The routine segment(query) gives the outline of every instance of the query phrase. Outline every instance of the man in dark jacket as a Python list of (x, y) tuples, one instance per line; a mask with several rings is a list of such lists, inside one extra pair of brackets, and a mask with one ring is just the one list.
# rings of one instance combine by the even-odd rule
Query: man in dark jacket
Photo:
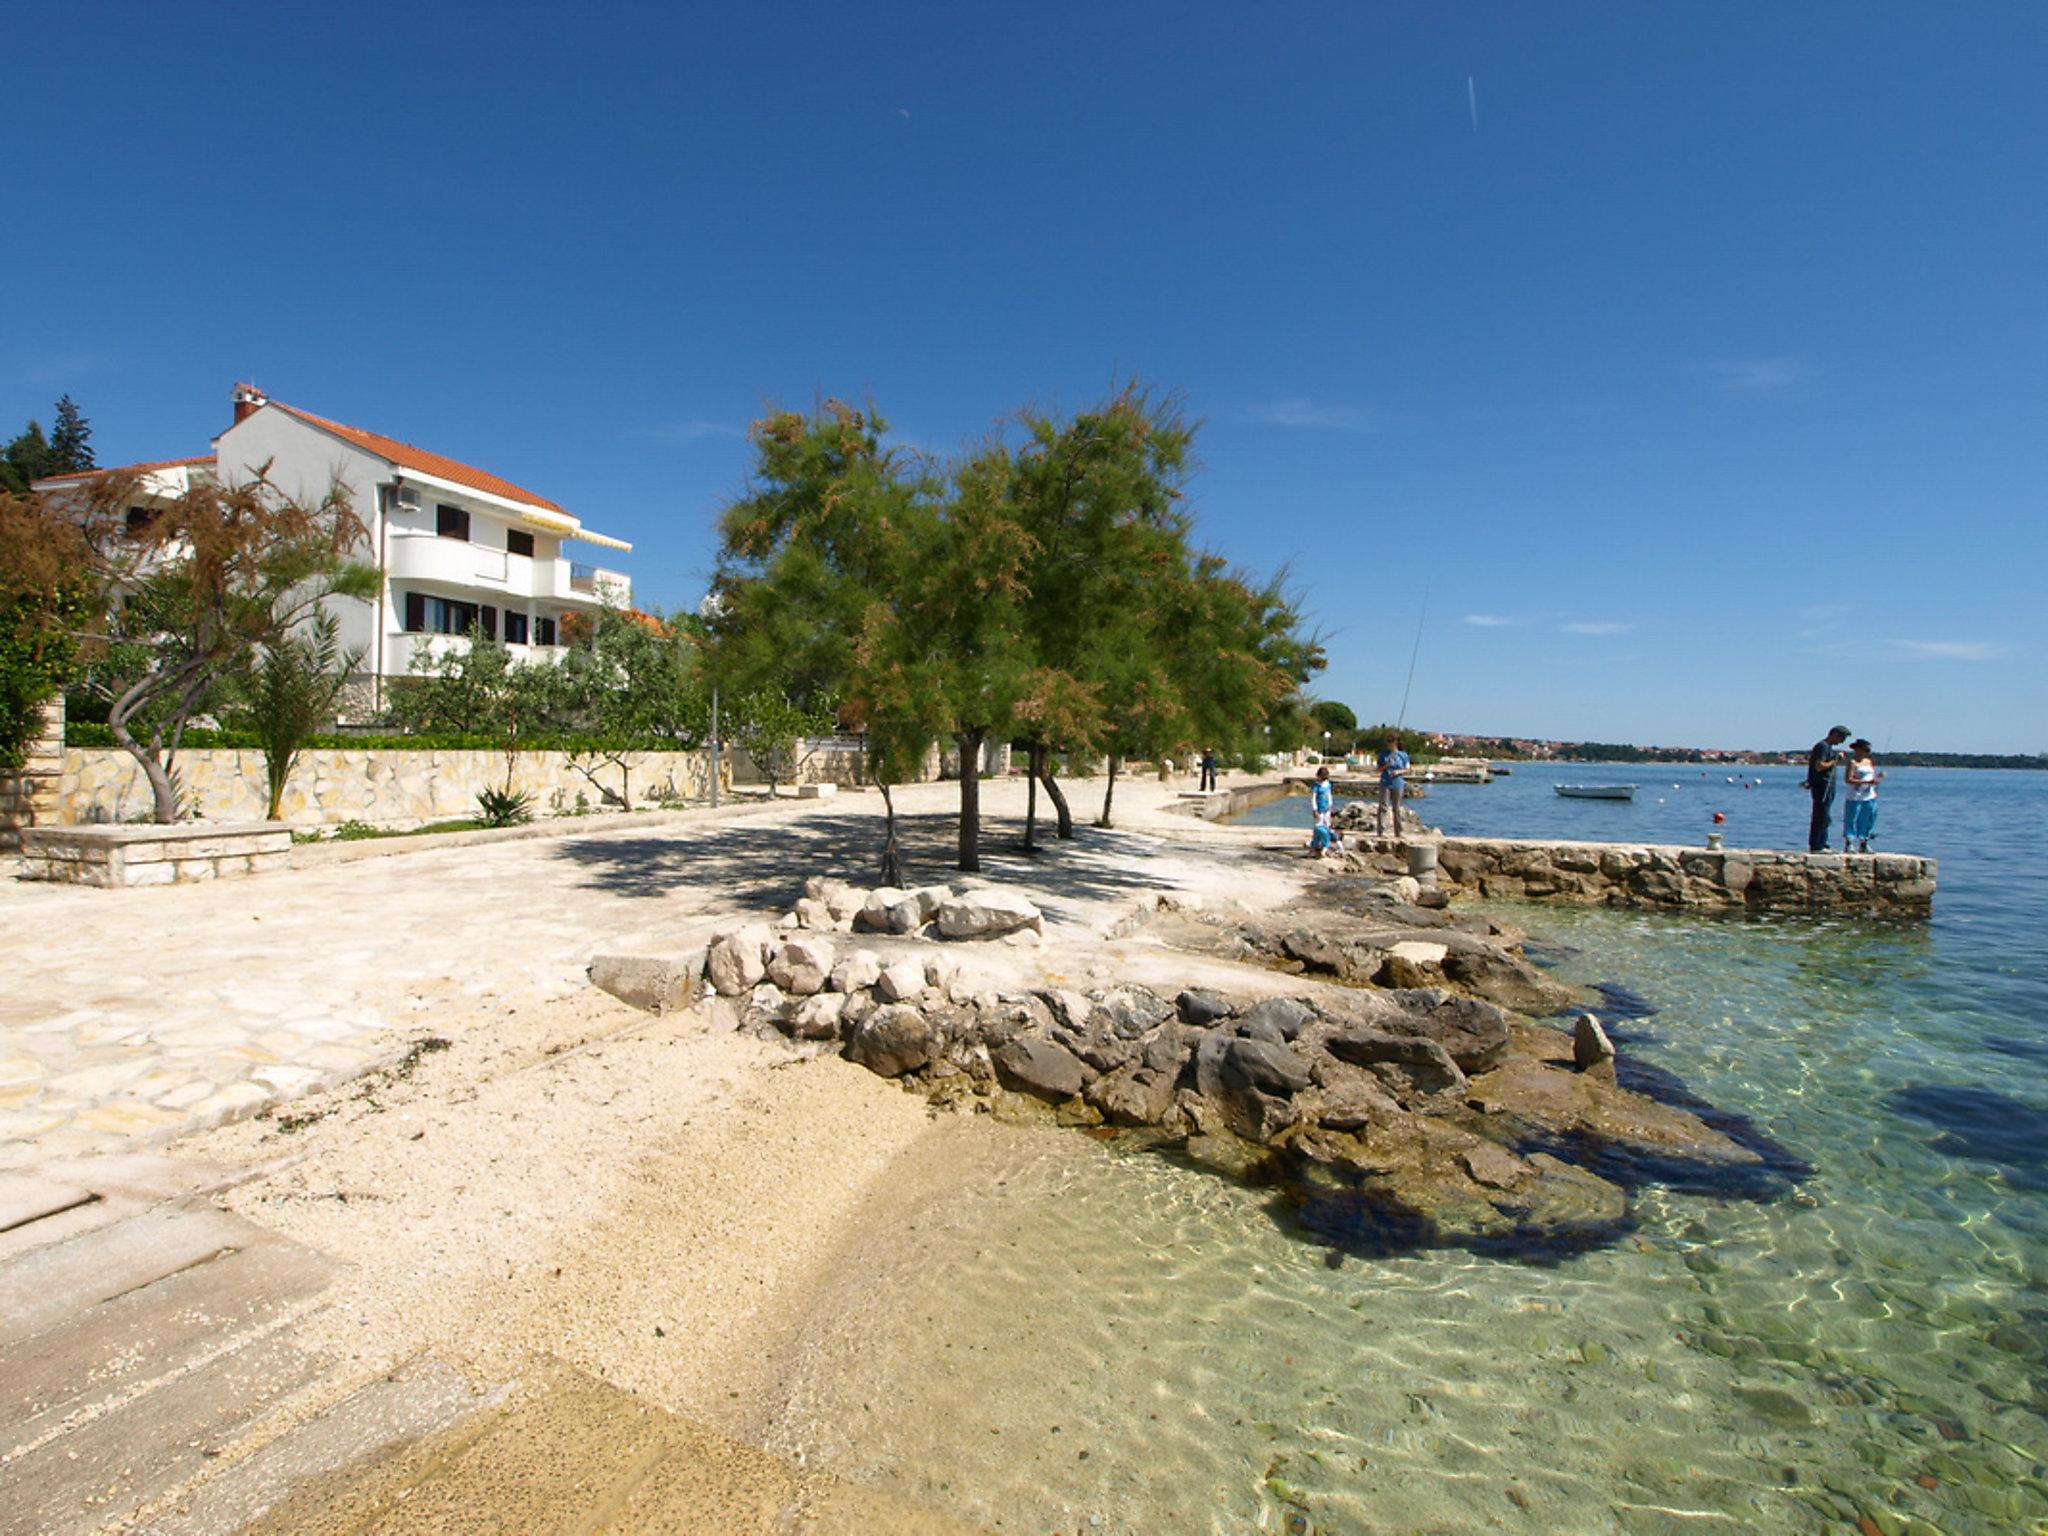
[(1838, 725), (1810, 749), (1807, 765), (1806, 785), (1811, 796), (1812, 812), (1809, 834), (1809, 852), (1827, 852), (1830, 846), (1834, 803), (1839, 772), (1847, 761), (1847, 755), (1842, 746), (1851, 733), (1847, 727)]

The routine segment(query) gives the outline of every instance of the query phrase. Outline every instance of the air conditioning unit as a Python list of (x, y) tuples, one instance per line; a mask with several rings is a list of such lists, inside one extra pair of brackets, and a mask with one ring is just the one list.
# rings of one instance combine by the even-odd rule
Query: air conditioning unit
[(420, 511), (424, 505), (419, 489), (407, 486), (395, 487), (392, 497), (393, 510), (408, 511)]

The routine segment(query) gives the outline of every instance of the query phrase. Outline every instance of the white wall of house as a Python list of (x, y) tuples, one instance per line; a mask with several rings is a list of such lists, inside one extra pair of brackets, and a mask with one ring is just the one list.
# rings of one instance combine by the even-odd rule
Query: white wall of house
[[(578, 543), (547, 527), (548, 517), (527, 518), (516, 503), (393, 465), (275, 406), (264, 406), (230, 427), (216, 442), (222, 481), (241, 484), (264, 469), (281, 491), (311, 504), (338, 487), (368, 531), (359, 557), (378, 566), (384, 575), (381, 605), (338, 599), (333, 604), (345, 646), (363, 650), (365, 674), (405, 676), (416, 651), (435, 653), (466, 642), (433, 631), (450, 603), (491, 610), (491, 627), (523, 657), (545, 658), (560, 652), (539, 643), (565, 613), (595, 610), (608, 594), (615, 603), (630, 603), (630, 579), (580, 555)], [(467, 538), (439, 532), (442, 506), (467, 514)], [(385, 494), (396, 483), (418, 496), (418, 507), (401, 506)], [(423, 604), (430, 618), (425, 630), (407, 630), (408, 614), (418, 620)], [(532, 537), (532, 554), (512, 552), (518, 533)]]

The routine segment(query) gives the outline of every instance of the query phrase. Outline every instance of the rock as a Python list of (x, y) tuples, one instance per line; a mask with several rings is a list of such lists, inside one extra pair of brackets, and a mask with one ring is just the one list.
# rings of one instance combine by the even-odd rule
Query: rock
[(1076, 991), (1059, 989), (1046, 989), (1037, 994), (1050, 1008), (1055, 1022), (1077, 1032), (1086, 1031), (1095, 1006), (1093, 1000)]
[[(960, 974), (961, 968), (957, 960), (948, 955), (934, 955), (925, 959), (923, 963), (927, 986), (950, 993), (956, 980)], [(971, 994), (973, 988), (971, 984), (965, 989)]]
[(1186, 1026), (1174, 1021), (1164, 1026), (1144, 1042), (1141, 1055), (1142, 1063), (1147, 1069), (1173, 1078), (1177, 1076), (1194, 1048), (1198, 1036)]
[(1477, 1183), (1492, 1189), (1509, 1189), (1531, 1173), (1530, 1167), (1512, 1154), (1491, 1143), (1482, 1143), (1459, 1154), (1457, 1160), (1461, 1168)]
[(1262, 1041), (1278, 1045), (1287, 1044), (1286, 1037), (1277, 1025), (1269, 1019), (1247, 1018), (1236, 1022), (1233, 1029), (1239, 1038)]
[(919, 1010), (898, 1004), (877, 1008), (856, 1027), (845, 1049), (848, 1058), (881, 1076), (896, 1077), (928, 1065), (937, 1055), (941, 1044), (938, 1032)]
[(1175, 1001), (1180, 1019), (1189, 1025), (1205, 1027), (1229, 1016), (1231, 1011), (1230, 1004), (1216, 991), (1205, 989), (1182, 990)]
[(1392, 989), (1410, 989), (1427, 987), (1433, 980), (1440, 979), (1441, 971), (1434, 967), (1427, 967), (1409, 958), (1389, 955), (1374, 978), (1375, 984)]
[(858, 949), (840, 960), (834, 967), (828, 980), (831, 989), (839, 992), (852, 993), (874, 985), (881, 975), (880, 957), (872, 950)]
[(1258, 1039), (1239, 1038), (1229, 1042), (1223, 1053), (1221, 1077), (1225, 1086), (1241, 1091), (1248, 1089), (1282, 1098), (1290, 1097), (1308, 1086), (1311, 1080), (1310, 1064), (1286, 1046)]
[(1053, 1101), (1069, 1098), (1081, 1092), (1091, 1074), (1086, 1065), (1066, 1048), (1050, 1040), (1029, 1036), (1013, 1039), (993, 1052), (992, 1059), (999, 1079), (1005, 1086)]
[(775, 939), (773, 931), (761, 924), (751, 924), (715, 938), (708, 950), (706, 972), (713, 987), (721, 996), (739, 996), (759, 983), (767, 976), (766, 952)]
[(878, 931), (886, 931), (888, 910), (908, 894), (901, 887), (875, 887), (866, 893), (861, 910), (856, 919), (857, 926)]
[(844, 994), (846, 1000), (841, 1014), (840, 1032), (843, 1037), (849, 1037), (855, 1028), (882, 1005), (872, 992), (865, 990), (850, 990)]
[(1025, 929), (1043, 933), (1043, 918), (1038, 908), (1020, 893), (1001, 889), (977, 889), (946, 901), (938, 908), (939, 933), (950, 939), (986, 939)]
[(693, 1006), (702, 993), (706, 951), (699, 949), (680, 957), (600, 956), (593, 959), (586, 972), (593, 985), (634, 1006), (659, 1015)]
[(837, 1035), (848, 1000), (845, 993), (821, 992), (801, 999), (790, 1021), (792, 1033), (798, 1038), (812, 1040), (832, 1039)]
[(832, 918), (833, 926), (843, 929), (849, 928), (864, 906), (865, 893), (847, 882), (826, 877), (814, 876), (805, 881), (805, 898), (823, 903)]
[(1315, 1010), (1307, 1003), (1292, 998), (1273, 998), (1261, 1002), (1240, 1016), (1240, 1033), (1248, 1026), (1270, 1026), (1284, 1041), (1292, 1041), (1301, 1033), (1302, 1029), (1316, 1018)]
[(1573, 1058), (1575, 1067), (1582, 1072), (1606, 1066), (1610, 1068), (1616, 1057), (1615, 1047), (1596, 1017), (1590, 1013), (1582, 1013), (1576, 1020), (1573, 1033)]
[(1125, 987), (1110, 991), (1095, 1005), (1089, 1016), (1089, 1028), (1112, 1034), (1121, 1039), (1134, 1040), (1175, 1015), (1175, 1008), (1145, 988)]
[(1194, 1051), (1194, 1091), (1206, 1099), (1220, 1099), (1225, 1093), (1222, 1072), (1224, 1057), (1236, 1037), (1228, 1026), (1218, 1026), (1207, 1031), (1197, 1039)]
[(909, 1001), (921, 995), (925, 986), (925, 971), (922, 961), (914, 956), (895, 961), (882, 968), (875, 988), (884, 1000), (897, 1003)]
[(1095, 1079), (1086, 1087), (1085, 1096), (1111, 1123), (1130, 1126), (1162, 1125), (1174, 1108), (1176, 1073), (1157, 1071), (1137, 1062)]
[(835, 949), (829, 941), (816, 938), (791, 938), (778, 945), (768, 964), (768, 978), (792, 996), (808, 996), (822, 991), (834, 967)]
[(1444, 974), (1460, 986), (1481, 997), (1508, 1008), (1539, 1015), (1554, 1012), (1576, 1001), (1576, 994), (1523, 959), (1489, 942), (1467, 937), (1453, 945), (1443, 963)]
[(1395, 995), (1414, 1023), (1417, 1029), (1442, 1045), (1460, 1069), (1468, 1074), (1490, 1071), (1506, 1060), (1512, 1038), (1507, 1013), (1495, 1004), (1436, 988), (1403, 990)]
[(1303, 1117), (1335, 1131), (1358, 1132), (1374, 1124), (1387, 1123), (1403, 1115), (1400, 1106), (1370, 1072), (1326, 1060), (1316, 1068), (1316, 1084), (1297, 1101)]
[(1354, 1031), (1330, 1036), (1324, 1045), (1337, 1059), (1370, 1069), (1406, 1103), (1414, 1098), (1429, 1098), (1463, 1092), (1467, 1079), (1442, 1045), (1432, 1039), (1375, 1031)]
[(1423, 888), (1418, 880), (1412, 876), (1404, 875), (1396, 878), (1381, 888), (1395, 901), (1405, 905), (1413, 905), (1417, 903), (1422, 893)]
[(793, 1018), (799, 1003), (771, 983), (764, 982), (750, 991), (743, 1015), (742, 1024), (758, 1033), (783, 1032)]
[(798, 928), (825, 931), (838, 931), (842, 926), (826, 903), (809, 897), (800, 898), (793, 909)]
[(1419, 966), (1430, 967), (1441, 967), (1450, 950), (1446, 944), (1428, 941), (1407, 940), (1398, 942), (1390, 946), (1388, 953), (1391, 957), (1407, 960)]
[(1185, 1155), (1199, 1166), (1229, 1177), (1251, 1181), (1273, 1157), (1267, 1149), (1227, 1132), (1217, 1131), (1191, 1136), (1184, 1146)]

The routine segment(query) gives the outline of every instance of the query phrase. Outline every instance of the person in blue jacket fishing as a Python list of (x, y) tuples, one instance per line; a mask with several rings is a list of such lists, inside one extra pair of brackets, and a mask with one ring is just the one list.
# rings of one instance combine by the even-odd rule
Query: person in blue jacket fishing
[(1387, 813), (1391, 808), (1394, 836), (1401, 835), (1401, 804), (1405, 787), (1405, 779), (1411, 764), (1410, 756), (1401, 749), (1399, 735), (1390, 733), (1377, 759), (1379, 774), (1379, 787), (1376, 817), (1376, 834), (1385, 835)]

